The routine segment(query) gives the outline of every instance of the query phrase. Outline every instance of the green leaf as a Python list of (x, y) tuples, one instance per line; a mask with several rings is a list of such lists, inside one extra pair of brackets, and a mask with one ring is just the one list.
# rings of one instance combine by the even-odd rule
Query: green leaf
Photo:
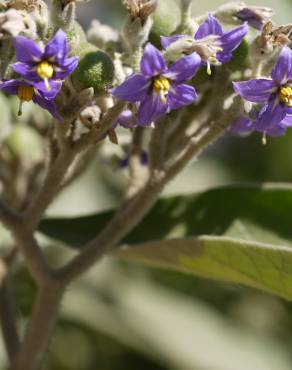
[(221, 280), (226, 282), (237, 283), (256, 288), (275, 294), (289, 300), (292, 300), (292, 249), (273, 245), (223, 237), (217, 237), (204, 236), (196, 238), (189, 238), (149, 242), (144, 244), (132, 245), (126, 248), (115, 251), (113, 255), (127, 261), (144, 264), (151, 267), (156, 267), (165, 268), (196, 275), (211, 279)]
[[(291, 216), (292, 204), (292, 186), (268, 184), (260, 186), (242, 186), (224, 187), (211, 190), (195, 195), (170, 197), (160, 199), (149, 214), (145, 218), (122, 242), (127, 243), (136, 243), (165, 238), (179, 238), (200, 235), (224, 235), (247, 240), (265, 242), (290, 246), (292, 238)], [(65, 218), (47, 219), (42, 222), (38, 230), (73, 247), (78, 248), (95, 236), (111, 218), (113, 210), (90, 216), (77, 218)]]

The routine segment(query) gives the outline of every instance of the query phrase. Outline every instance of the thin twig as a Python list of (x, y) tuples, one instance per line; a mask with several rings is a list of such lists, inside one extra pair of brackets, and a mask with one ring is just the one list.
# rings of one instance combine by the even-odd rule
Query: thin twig
[(15, 354), (19, 351), (20, 345), (18, 334), (16, 328), (14, 312), (14, 308), (12, 303), (10, 287), (9, 283), (6, 277), (1, 281), (0, 294), (0, 315), (2, 332), (4, 341), (10, 362), (14, 358)]
[(37, 370), (39, 369), (48, 345), (49, 340), (56, 323), (59, 306), (65, 289), (57, 282), (46, 284), (39, 289), (37, 298), (34, 306), (33, 313), (26, 332), (20, 352), (14, 357), (10, 370)]
[(99, 235), (86, 245), (78, 255), (64, 267), (58, 271), (59, 277), (63, 280), (71, 281), (83, 273), (95, 263), (100, 258), (111, 249), (134, 227), (138, 224), (151, 208), (154, 204), (165, 185), (169, 181), (181, 171), (189, 162), (193, 157), (199, 155), (203, 149), (220, 136), (221, 136), (238, 112), (240, 104), (240, 100), (236, 99), (233, 105), (223, 116), (220, 121), (205, 128), (198, 137), (192, 139), (188, 147), (177, 160), (168, 167), (165, 172), (161, 171), (153, 175), (142, 190), (132, 199), (120, 207), (113, 218), (109, 223), (101, 232)]
[(15, 320), (13, 301), (10, 289), (10, 285), (8, 279), (8, 275), (9, 269), (15, 258), (17, 254), (17, 248), (15, 247), (11, 249), (8, 255), (4, 257), (1, 261), (0, 286), (0, 316), (2, 332), (5, 345), (8, 356), (11, 362), (16, 353), (18, 352), (20, 345), (19, 339), (16, 326), (16, 318)]
[(128, 190), (125, 198), (129, 198), (136, 194), (139, 189), (143, 186), (148, 176), (148, 172), (141, 162), (142, 147), (143, 143), (143, 138), (145, 131), (145, 127), (138, 127), (134, 130), (131, 148), (129, 156), (129, 174), (130, 178), (128, 186)]

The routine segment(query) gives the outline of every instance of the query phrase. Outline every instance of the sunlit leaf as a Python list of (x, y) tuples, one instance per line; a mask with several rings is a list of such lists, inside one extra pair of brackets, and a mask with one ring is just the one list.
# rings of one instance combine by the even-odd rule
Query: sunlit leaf
[(292, 300), (292, 249), (287, 247), (261, 243), (223, 237), (217, 237), (201, 236), (203, 237), (148, 242), (143, 244), (132, 245), (114, 252), (114, 255), (124, 260), (131, 262), (144, 264), (148, 266), (165, 268), (201, 276), (207, 278), (242, 284), (269, 292), (280, 296), (288, 300)]

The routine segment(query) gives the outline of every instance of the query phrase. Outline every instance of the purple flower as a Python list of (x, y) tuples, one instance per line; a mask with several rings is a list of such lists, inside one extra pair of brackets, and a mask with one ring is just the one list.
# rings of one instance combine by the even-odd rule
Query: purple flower
[(180, 59), (167, 68), (166, 62), (161, 52), (156, 48), (152, 44), (148, 43), (145, 48), (140, 67), (142, 73), (132, 75), (123, 83), (112, 91), (113, 96), (119, 99), (131, 102), (140, 102), (138, 113), (138, 121), (140, 125), (145, 126), (166, 114), (171, 110), (177, 109), (190, 104), (196, 100), (197, 96), (195, 89), (191, 86), (183, 83), (192, 78), (196, 73), (201, 63), (201, 59), (197, 53), (193, 53)]
[(56, 80), (63, 79), (73, 72), (77, 66), (78, 62), (78, 57), (67, 57), (69, 52), (65, 31), (59, 30), (52, 39), (48, 42), (44, 48), (42, 48), (34, 41), (22, 36), (19, 36), (14, 39), (14, 44), (16, 51), (17, 62), (11, 66), (14, 70), (27, 80), (35, 82), (44, 82), (48, 91), (51, 89), (52, 81)]
[(235, 14), (236, 17), (240, 20), (244, 22), (246, 22), (252, 27), (256, 29), (261, 30), (263, 26), (269, 19), (273, 14), (273, 13), (272, 9), (266, 7), (254, 6), (249, 6), (244, 8)]
[[(224, 32), (220, 24), (215, 17), (210, 14), (204, 23), (200, 25), (194, 37), (195, 40), (200, 40), (205, 43), (205, 48), (213, 51), (207, 56), (205, 61), (208, 67), (208, 72), (210, 75), (210, 65), (216, 65), (228, 62), (232, 57), (232, 52), (237, 48), (248, 31), (248, 25), (244, 24), (227, 32)], [(191, 36), (183, 35), (174, 35), (176, 36), (165, 37), (161, 37), (161, 44), (166, 49), (173, 43), (181, 39), (192, 38)]]
[(120, 114), (117, 120), (114, 125), (114, 129), (117, 125), (120, 125), (125, 128), (134, 128), (138, 126), (138, 120), (136, 116), (130, 109), (126, 109)]
[(265, 132), (267, 133), (277, 129), (278, 125), (285, 119), (287, 115), (292, 113), (292, 52), (290, 48), (286, 46), (284, 46), (274, 67), (271, 73), (271, 79), (260, 78), (242, 82), (233, 83), (235, 91), (243, 98), (251, 102), (261, 104), (261, 109), (255, 125), (257, 131)]
[(287, 128), (292, 127), (292, 115), (286, 115), (284, 119), (276, 124), (269, 128), (264, 131), (259, 128), (257, 123), (261, 116), (265, 111), (265, 107), (260, 110), (256, 109), (252, 110), (251, 114), (247, 117), (240, 117), (230, 126), (230, 131), (236, 133), (250, 133), (256, 131), (264, 133), (263, 140), (264, 144), (266, 139), (265, 140), (266, 135), (273, 136), (283, 136), (286, 132)]
[(0, 89), (1, 89), (9, 94), (16, 95), (20, 98), (20, 104), (19, 115), (21, 115), (21, 107), (23, 102), (27, 102), (32, 101), (36, 104), (40, 106), (50, 112), (54, 118), (59, 119), (61, 118), (56, 109), (56, 105), (52, 99), (61, 88), (61, 82), (57, 81), (51, 81), (51, 88), (50, 92), (47, 91), (43, 82), (35, 83), (30, 82), (26, 81), (16, 80), (3, 81), (5, 82), (0, 83)]

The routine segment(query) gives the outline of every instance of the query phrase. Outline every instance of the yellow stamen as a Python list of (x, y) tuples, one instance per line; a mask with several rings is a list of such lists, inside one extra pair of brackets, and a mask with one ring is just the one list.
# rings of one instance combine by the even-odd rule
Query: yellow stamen
[(288, 86), (282, 86), (280, 90), (279, 97), (281, 102), (285, 103), (286, 106), (291, 107), (292, 107), (292, 87)]
[(262, 138), (262, 144), (265, 145), (267, 144), (267, 141), (266, 132), (264, 132)]
[(44, 80), (45, 84), (47, 90), (50, 91), (51, 88), (49, 84), (49, 79), (52, 78), (52, 77), (54, 73), (54, 68), (53, 64), (52, 64), (47, 61), (41, 61), (37, 66), (37, 73), (40, 78)]
[(25, 101), (27, 102), (31, 101), (34, 94), (34, 88), (30, 86), (26, 86), (20, 85), (18, 88), (17, 95), (21, 101)]
[(170, 85), (169, 81), (166, 77), (162, 76), (160, 76), (160, 77), (154, 80), (154, 91), (161, 96), (161, 101), (165, 104), (167, 101), (166, 96), (167, 96), (171, 86)]
[(22, 105), (24, 101), (28, 102), (32, 100), (34, 93), (34, 88), (30, 86), (25, 86), (21, 85), (18, 87), (17, 94), (17, 95), (20, 100), (19, 108), (18, 112), (18, 116), (21, 116), (22, 112)]

